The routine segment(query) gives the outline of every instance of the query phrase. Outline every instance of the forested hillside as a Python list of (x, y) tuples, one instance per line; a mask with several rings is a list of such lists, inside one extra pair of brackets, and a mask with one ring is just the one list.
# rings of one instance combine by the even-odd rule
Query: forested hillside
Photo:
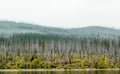
[(48, 27), (41, 26), (23, 23), (19, 23), (7, 21), (1, 21), (0, 24), (0, 68), (2, 69), (7, 68), (5, 69), (30, 68), (66, 68), (93, 68), (120, 68), (120, 30), (116, 30), (116, 29), (102, 27), (96, 26), (81, 28), (67, 29)]

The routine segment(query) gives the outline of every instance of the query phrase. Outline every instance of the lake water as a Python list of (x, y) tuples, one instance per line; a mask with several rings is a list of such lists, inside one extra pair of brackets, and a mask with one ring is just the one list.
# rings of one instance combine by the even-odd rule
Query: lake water
[(11, 71), (7, 72), (0, 72), (0, 74), (120, 74), (120, 71), (116, 70), (118, 71), (112, 71), (114, 70), (110, 71), (37, 71), (33, 72), (35, 71), (29, 72), (30, 71), (24, 72), (26, 71), (22, 72), (24, 71), (18, 72), (20, 71), (14, 72), (9, 72)]

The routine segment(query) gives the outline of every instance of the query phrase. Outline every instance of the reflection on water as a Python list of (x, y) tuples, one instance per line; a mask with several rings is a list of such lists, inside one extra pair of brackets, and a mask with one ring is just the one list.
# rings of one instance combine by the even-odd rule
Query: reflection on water
[(41, 72), (36, 71), (34, 72), (0, 72), (0, 74), (120, 74), (120, 71), (39, 71)]

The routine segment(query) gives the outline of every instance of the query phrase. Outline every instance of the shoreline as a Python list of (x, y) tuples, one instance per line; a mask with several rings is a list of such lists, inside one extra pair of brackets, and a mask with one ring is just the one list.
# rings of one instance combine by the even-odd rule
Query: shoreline
[(120, 69), (0, 69), (0, 72), (11, 72), (15, 71), (13, 72), (23, 71), (23, 72), (27, 71), (31, 72), (29, 71), (105, 71), (116, 70), (120, 70)]

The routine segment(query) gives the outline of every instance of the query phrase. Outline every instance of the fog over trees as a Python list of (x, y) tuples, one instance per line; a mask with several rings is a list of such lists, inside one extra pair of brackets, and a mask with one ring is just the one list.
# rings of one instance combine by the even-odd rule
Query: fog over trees
[(73, 29), (66, 29), (58, 28), (46, 27), (35, 25), (28, 24), (24, 23), (18, 23), (5, 21), (1, 21), (0, 24), (0, 68), (8, 68), (12, 69), (21, 68), (67, 68), (120, 68), (120, 30), (116, 30), (111, 28), (100, 27), (96, 26), (90, 27), (81, 28)]

